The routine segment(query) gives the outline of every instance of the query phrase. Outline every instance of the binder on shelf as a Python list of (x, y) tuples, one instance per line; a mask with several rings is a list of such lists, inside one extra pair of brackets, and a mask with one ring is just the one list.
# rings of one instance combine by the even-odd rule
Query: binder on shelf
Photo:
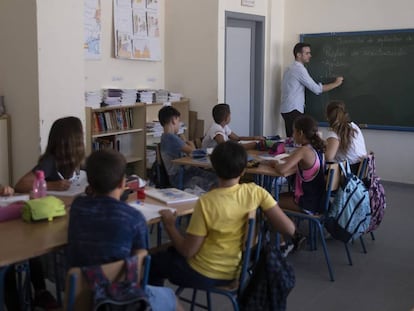
[(145, 191), (146, 195), (150, 197), (160, 201), (167, 204), (187, 202), (194, 201), (198, 200), (198, 196), (186, 192), (175, 188), (168, 188), (160, 189), (156, 188), (152, 188), (150, 189), (146, 189)]

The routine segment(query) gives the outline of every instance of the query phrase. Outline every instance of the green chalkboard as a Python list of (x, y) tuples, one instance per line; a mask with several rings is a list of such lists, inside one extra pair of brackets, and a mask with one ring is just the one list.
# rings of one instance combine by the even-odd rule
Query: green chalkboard
[(381, 129), (414, 131), (414, 29), (404, 29), (400, 30), (307, 34), (301, 35), (301, 41), (311, 44), (312, 57), (310, 62), (307, 66), (310, 74), (315, 81), (325, 83), (333, 82), (335, 76), (344, 76), (344, 84), (336, 89), (317, 96), (307, 90), (306, 94), (306, 103), (305, 112), (312, 115), (319, 121), (326, 121), (325, 114), (325, 108), (328, 102), (333, 99), (344, 100), (352, 120), (364, 127)]

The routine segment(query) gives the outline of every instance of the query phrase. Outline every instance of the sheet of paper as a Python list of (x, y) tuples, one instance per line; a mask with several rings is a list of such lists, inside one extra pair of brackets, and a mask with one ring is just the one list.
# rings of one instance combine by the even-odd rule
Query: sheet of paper
[(49, 195), (64, 196), (75, 196), (84, 192), (88, 184), (87, 179), (86, 172), (81, 170), (78, 174), (74, 174), (74, 176), (70, 179), (71, 183), (71, 185), (69, 189), (65, 191), (47, 191), (48, 196)]
[(138, 210), (143, 214), (146, 220), (147, 221), (160, 217), (159, 212), (160, 210), (164, 210), (168, 209), (175, 213), (177, 209), (173, 208), (159, 205), (143, 203), (132, 202), (127, 204)]
[(6, 206), (12, 203), (19, 201), (28, 201), (30, 198), (28, 194), (20, 194), (22, 195), (5, 196), (1, 196), (0, 199), (0, 207)]
[(263, 160), (275, 160), (279, 162), (281, 164), (285, 163), (285, 160), (282, 160), (290, 155), (287, 153), (281, 153), (283, 154), (276, 155), (276, 156), (268, 154), (259, 155), (258, 157)]

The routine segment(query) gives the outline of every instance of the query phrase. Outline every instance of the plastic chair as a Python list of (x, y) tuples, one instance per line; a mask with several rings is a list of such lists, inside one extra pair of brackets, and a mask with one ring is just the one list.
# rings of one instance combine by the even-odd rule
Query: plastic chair
[[(78, 267), (74, 267), (69, 270), (67, 274), (65, 295), (64, 302), (64, 311), (87, 310), (92, 310), (92, 302), (93, 294), (86, 280), (83, 276), (81, 269)], [(138, 258), (138, 278), (141, 279), (141, 284), (143, 288), (147, 285), (150, 263), (150, 257), (146, 249), (140, 249), (135, 254)], [(124, 270), (124, 260), (120, 260), (115, 262), (104, 264), (101, 266), (104, 273), (109, 280), (113, 282), (114, 281), (125, 279)]]
[[(246, 232), (243, 238), (243, 254), (241, 262), (241, 271), (238, 280), (234, 280), (230, 285), (226, 286), (215, 287), (207, 289), (192, 288), (193, 292), (191, 300), (180, 296), (185, 287), (180, 287), (176, 290), (176, 294), (180, 300), (191, 304), (191, 311), (196, 306), (203, 309), (212, 310), (211, 303), (211, 294), (216, 294), (223, 295), (229, 298), (232, 302), (233, 310), (239, 311), (238, 298), (246, 286), (249, 275), (249, 269), (252, 263), (257, 261), (261, 243), (259, 226), (256, 226), (256, 210), (249, 212), (246, 228)], [(197, 291), (205, 291), (206, 295), (207, 305), (200, 304), (196, 301)]]

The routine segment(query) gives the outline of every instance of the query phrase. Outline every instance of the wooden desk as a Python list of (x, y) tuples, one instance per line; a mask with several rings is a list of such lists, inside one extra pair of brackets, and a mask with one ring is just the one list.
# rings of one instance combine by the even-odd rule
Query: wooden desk
[[(0, 223), (0, 267), (2, 267), (25, 260), (35, 257), (43, 255), (67, 245), (67, 236), (69, 217), (69, 211), (66, 216), (55, 218), (52, 222), (44, 221), (33, 223), (27, 223), (20, 219), (13, 220)], [(159, 205), (163, 205), (176, 208), (177, 215), (181, 216), (185, 215), (192, 214), (196, 201), (191, 202), (179, 203), (167, 205), (151, 198), (146, 198), (145, 202)], [(152, 224), (160, 222), (160, 218), (149, 220), (148, 224)], [(63, 199), (66, 202), (70, 202), (74, 199), (68, 197)], [(131, 198), (131, 200), (136, 200), (136, 198)]]
[[(65, 216), (56, 218), (52, 222), (44, 221), (33, 223), (26, 223), (21, 218), (0, 223), (0, 311), (4, 311), (4, 277), (8, 266), (12, 264), (50, 253), (67, 245), (67, 239), (69, 216), (69, 209), (74, 197), (60, 197), (68, 208), (68, 212)], [(191, 214), (197, 201), (181, 203), (167, 205), (151, 198), (146, 198), (143, 202), (159, 205), (163, 205), (176, 208), (177, 215), (181, 216)], [(149, 220), (148, 224), (160, 223), (160, 218)], [(130, 195), (130, 201), (136, 200), (136, 195)], [(57, 292), (60, 293), (58, 282), (56, 282)], [(57, 301), (61, 303), (61, 298), (58, 293)], [(159, 237), (160, 239), (160, 231), (158, 231)]]

